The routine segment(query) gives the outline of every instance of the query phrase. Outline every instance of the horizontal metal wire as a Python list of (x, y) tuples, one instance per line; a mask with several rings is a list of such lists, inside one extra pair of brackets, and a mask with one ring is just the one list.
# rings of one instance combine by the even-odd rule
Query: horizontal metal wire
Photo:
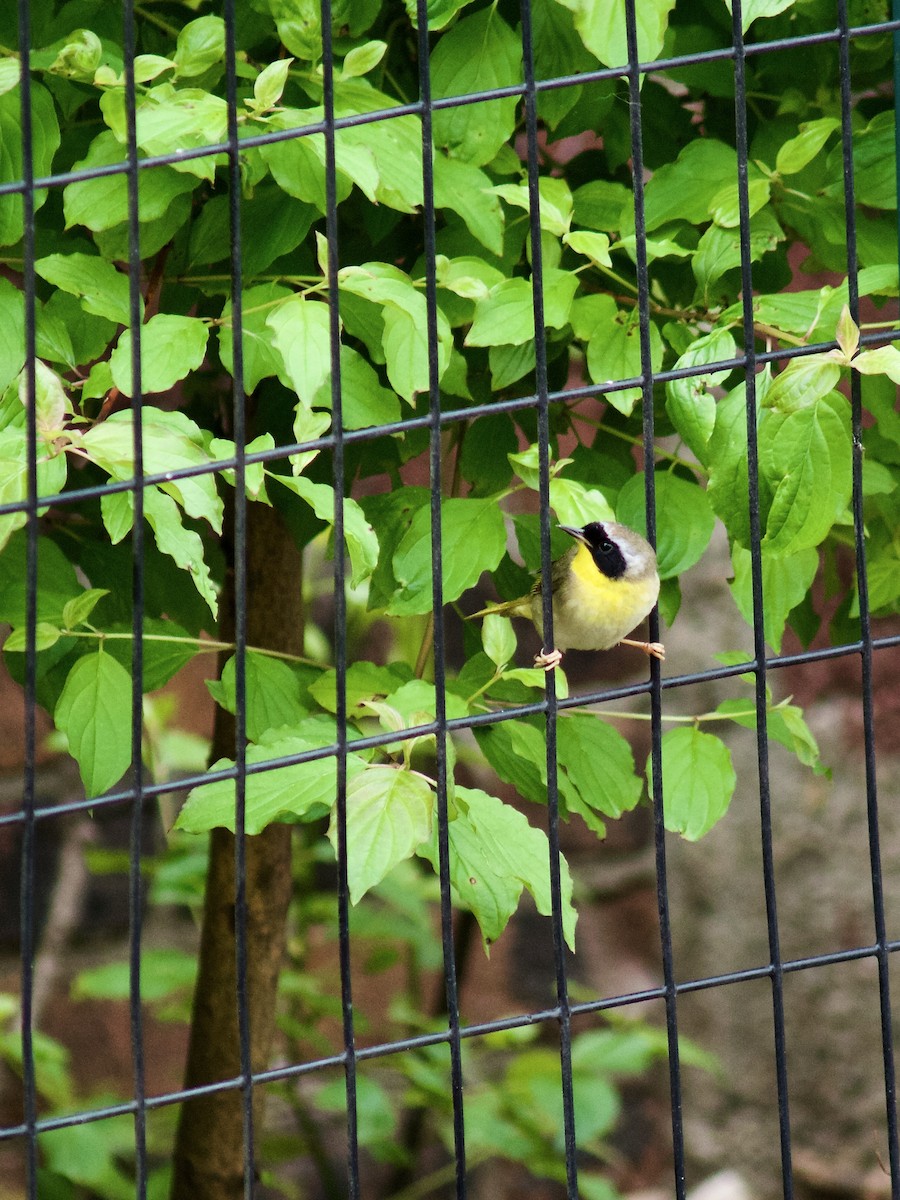
[[(547, 710), (546, 699), (535, 702), (457, 718), (447, 718), (445, 727), (449, 733), (458, 733), (524, 717), (543, 715)], [(752, 674), (758, 669), (757, 660), (749, 659), (744, 662), (676, 676), (663, 676), (659, 684), (664, 691)], [(133, 800), (133, 790), (125, 788), (96, 797), (35, 808), (34, 819), (39, 820), (81, 811), (107, 809)], [(766, 669), (770, 670), (858, 655), (863, 651), (863, 642), (855, 642), (766, 658)], [(650, 682), (644, 682), (584, 693), (557, 700), (557, 706), (562, 712), (649, 694)], [(347, 744), (351, 753), (380, 748), (398, 743), (436, 735), (441, 727), (436, 720), (395, 732), (384, 732), (362, 737)], [(228, 767), (185, 776), (174, 782), (144, 784), (141, 794), (146, 798), (185, 791), (236, 777), (236, 768)], [(338, 752), (337, 743), (246, 765), (245, 772), (248, 777), (289, 766), (334, 758)], [(872, 638), (872, 647), (875, 652), (900, 646), (900, 634)], [(0, 827), (22, 822), (24, 812), (17, 810), (0, 815)]]
[[(460, 1038), (467, 1040), (558, 1021), (559, 1009), (555, 1006), (487, 1021), (460, 1025)], [(449, 1043), (450, 1032), (442, 1030), (355, 1048), (355, 1054), (358, 1061), (377, 1060)], [(679, 982), (674, 987), (679, 996), (720, 987), (765, 980), (771, 977), (774, 966), (767, 964)], [(782, 961), (780, 968), (787, 974), (876, 958), (880, 949), (874, 944)], [(665, 988), (660, 986), (588, 1001), (571, 1002), (572, 1018), (584, 1017), (634, 1005), (664, 1000)], [(36, 1129), (39, 1134), (135, 1113), (136, 1103), (127, 1101), (64, 1115), (38, 1119)], [(325, 1070), (343, 1068), (346, 1057), (344, 1052), (251, 1074), (254, 1086), (287, 1081)], [(244, 1085), (244, 1078), (238, 1076), (214, 1083), (145, 1097), (146, 1110), (154, 1110), (197, 1097), (238, 1089)], [(28, 1132), (23, 1124), (0, 1128), (0, 1142), (23, 1136)], [(887, 949), (892, 955), (900, 951), (900, 940), (888, 942)]]
[[(131, 169), (127, 161), (79, 169), (34, 178), (33, 183), (15, 182), (0, 183), (0, 195), (22, 193), (27, 186), (39, 189), (64, 186), (81, 181), (127, 173)], [(637, 69), (642, 74), (658, 73), (683, 67), (733, 59), (735, 53), (733, 45), (691, 54), (640, 63)], [(334, 129), (352, 128), (407, 116), (421, 116), (424, 107), (420, 101), (334, 118)], [(228, 154), (229, 142), (223, 141), (202, 146), (139, 159), (137, 165), (140, 170), (188, 162), (196, 159)], [(747, 55), (839, 42), (842, 34), (838, 28), (755, 44), (745, 47)], [(522, 97), (526, 91), (524, 83), (436, 99), (429, 103), (434, 110), (451, 109), (496, 99)], [(579, 74), (534, 81), (537, 93), (568, 87), (619, 79), (627, 68), (623, 65)], [(326, 132), (326, 122), (322, 120), (287, 130), (275, 130), (239, 139), (241, 150), (283, 142)], [(853, 27), (849, 33), (853, 40), (900, 30), (900, 21), (890, 20), (871, 25)]]
[[(282, 444), (243, 455), (241, 459), (231, 457), (160, 473), (144, 475), (139, 483), (135, 480), (110, 480), (101, 484), (38, 497), (37, 508), (60, 507), (111, 494), (169, 483), (188, 478), (235, 469), (241, 460), (248, 465), (265, 464), (282, 461), (296, 454), (333, 449), (335, 435), (330, 433), (306, 441)], [(442, 426), (475, 419), (481, 416), (534, 410), (536, 401), (533, 393), (441, 412), (439, 419)], [(643, 385), (644, 376), (633, 376), (628, 379), (578, 385), (549, 393), (550, 404), (571, 404)], [(345, 445), (353, 445), (417, 430), (427, 430), (433, 421), (430, 415), (423, 415), (355, 430), (344, 431), (340, 438)], [(745, 367), (745, 360), (742, 356), (702, 364), (653, 372), (648, 378), (654, 383), (662, 383)], [(837, 343), (833, 341), (758, 353), (755, 360), (762, 364), (802, 358), (836, 349)], [(878, 331), (860, 334), (860, 347), (871, 348), (900, 341), (900, 330), (894, 332)], [(29, 501), (0, 503), (0, 515), (28, 511)]]

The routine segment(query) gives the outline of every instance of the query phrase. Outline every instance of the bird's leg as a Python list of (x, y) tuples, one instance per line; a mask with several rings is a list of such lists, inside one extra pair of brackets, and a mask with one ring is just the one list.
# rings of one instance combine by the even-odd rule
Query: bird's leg
[(547, 672), (555, 669), (560, 663), (562, 659), (562, 652), (556, 648), (548, 652), (542, 648), (541, 653), (535, 657), (534, 662), (535, 667), (541, 667)]
[(665, 660), (665, 648), (663, 644), (658, 642), (644, 642), (632, 640), (627, 638), (621, 640), (620, 644), (631, 646), (640, 650), (649, 656), (655, 657), (661, 660)]

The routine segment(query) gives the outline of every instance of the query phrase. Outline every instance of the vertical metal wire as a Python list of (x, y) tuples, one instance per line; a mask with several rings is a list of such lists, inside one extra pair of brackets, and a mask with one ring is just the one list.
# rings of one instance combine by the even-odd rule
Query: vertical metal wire
[[(895, 179), (899, 196), (900, 194), (900, 113), (898, 109), (900, 105), (900, 30), (895, 30), (892, 35), (893, 57), (893, 72), (895, 135), (894, 147), (895, 153)], [(892, 20), (900, 20), (900, 0), (892, 0), (891, 9)], [(896, 221), (898, 244), (898, 260), (900, 260), (900, 203), (897, 204)]]
[(334, 635), (336, 678), (336, 798), (339, 944), (346, 1099), (348, 1195), (353, 1200), (357, 1200), (360, 1190), (357, 1099), (357, 1066), (352, 991), (347, 820), (347, 634), (344, 511), (345, 471), (340, 351), (340, 326), (338, 276), (339, 256), (335, 128), (334, 66), (331, 1), (321, 0), (323, 97), (325, 132), (326, 229), (332, 416), (332, 441), (334, 504)]
[[(665, 998), (674, 1177), (676, 1200), (683, 1200), (686, 1189), (681, 1074), (674, 964), (668, 891), (665, 816), (662, 770), (662, 721), (661, 668), (659, 660), (650, 657), (651, 678), (650, 698), (651, 714), (651, 766), (657, 901)], [(656, 546), (655, 474), (655, 432), (649, 307), (650, 289), (646, 244), (641, 89), (635, 0), (625, 0), (632, 169), (635, 222), (635, 249), (642, 378), (643, 447), (645, 474), (645, 502), (648, 540)], [(649, 638), (654, 642), (659, 636), (659, 615), (655, 607), (650, 616)]]
[(462, 1065), (459, 1009), (450, 878), (445, 643), (442, 576), (443, 572), (441, 510), (441, 439), (436, 287), (436, 230), (434, 192), (431, 78), (428, 39), (427, 0), (417, 0), (417, 37), (423, 161), (423, 206), (430, 431), (429, 451), (432, 570), (433, 664), (436, 705), (436, 810), (437, 814), (442, 946), (450, 1046), (456, 1194), (462, 1200), (467, 1190)]
[(235, 831), (234, 854), (235, 888), (235, 942), (238, 1028), (242, 1102), (242, 1121), (245, 1157), (243, 1181), (245, 1200), (252, 1200), (256, 1180), (250, 1016), (247, 986), (248, 974), (246, 866), (246, 704), (247, 602), (247, 521), (245, 479), (246, 417), (243, 366), (241, 197), (235, 32), (236, 18), (235, 0), (226, 0), (224, 5), (229, 199), (233, 367), (233, 429), (235, 449), (234, 510), (235, 662)]
[(141, 263), (140, 244), (138, 152), (136, 129), (136, 98), (134, 72), (136, 41), (133, 0), (125, 0), (123, 26), (126, 129), (129, 308), (131, 332), (131, 400), (133, 440), (132, 615), (132, 666), (131, 774), (133, 791), (130, 839), (129, 881), (129, 1012), (135, 1110), (135, 1189), (138, 1200), (146, 1198), (147, 1176), (144, 1041), (141, 987), (142, 910), (143, 771), (142, 748), (144, 576), (144, 512), (142, 414), (141, 309)]
[(22, 135), (23, 291), (25, 322), (25, 361), (24, 374), (26, 409), (27, 492), (25, 610), (26, 640), (24, 691), (24, 748), (25, 756), (22, 808), (23, 813), (20, 892), (21, 949), (21, 1016), (23, 1111), (26, 1136), (25, 1159), (27, 1200), (37, 1199), (37, 1096), (34, 1049), (34, 958), (36, 939), (34, 903), (36, 834), (35, 811), (37, 673), (36, 638), (38, 575), (38, 509), (36, 397), (36, 320), (33, 132), (31, 107), (30, 52), (31, 38), (29, 0), (18, 0), (18, 25), (21, 74), (20, 90)]
[(767, 719), (767, 671), (762, 578), (757, 429), (756, 366), (748, 184), (748, 144), (745, 59), (741, 0), (733, 0), (732, 15), (735, 82), (735, 122), (738, 165), (738, 195), (740, 224), (741, 268), (748, 452), (748, 484), (753, 620), (757, 752), (763, 870), (772, 989), (775, 1063), (783, 1192), (786, 1200), (793, 1196), (793, 1178), (783, 988), (783, 971), (777, 913), (772, 831)]
[[(522, 0), (521, 7), (524, 101), (535, 344), (535, 391), (538, 413), (539, 479), (541, 556), (543, 638), (546, 649), (554, 647), (551, 577), (550, 523), (549, 398), (543, 294), (543, 277), (540, 210), (537, 96), (535, 85), (533, 31), (530, 0)], [(551, 893), (551, 920), (557, 995), (566, 1183), (569, 1200), (578, 1200), (577, 1148), (572, 1072), (571, 1021), (562, 908), (557, 749), (557, 700), (554, 671), (546, 675), (546, 758), (549, 861)]]
[[(879, 821), (873, 702), (873, 655), (865, 539), (863, 484), (862, 480), (863, 452), (861, 380), (859, 372), (851, 370), (852, 492), (856, 569), (860, 621), (862, 702), (867, 815), (879, 992), (880, 1016), (889, 1158), (893, 1196), (900, 1196), (900, 1147), (898, 1143), (897, 1103), (889, 972), (890, 968), (886, 929)], [(846, 0), (838, 0), (842, 149), (847, 252), (848, 298), (851, 317), (859, 326), (858, 266), (853, 151), (852, 102), (849, 51), (849, 24)]]

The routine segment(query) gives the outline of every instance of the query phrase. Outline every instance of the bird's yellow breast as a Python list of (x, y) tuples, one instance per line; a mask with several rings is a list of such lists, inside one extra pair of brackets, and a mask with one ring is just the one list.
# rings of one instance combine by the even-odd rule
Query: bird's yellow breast
[[(655, 571), (636, 581), (625, 576), (612, 580), (598, 569), (587, 547), (579, 545), (563, 578), (555, 589), (553, 609), (555, 646), (560, 649), (598, 650), (612, 648), (648, 615), (658, 597), (659, 581)], [(532, 615), (538, 628), (542, 633), (541, 598), (537, 593), (532, 600)]]

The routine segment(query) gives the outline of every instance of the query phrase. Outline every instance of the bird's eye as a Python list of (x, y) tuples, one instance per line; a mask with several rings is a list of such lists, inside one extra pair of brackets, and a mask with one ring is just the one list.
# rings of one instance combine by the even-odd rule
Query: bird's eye
[(603, 540), (600, 545), (600, 551), (605, 554), (610, 553), (613, 549), (613, 543), (608, 540)]

